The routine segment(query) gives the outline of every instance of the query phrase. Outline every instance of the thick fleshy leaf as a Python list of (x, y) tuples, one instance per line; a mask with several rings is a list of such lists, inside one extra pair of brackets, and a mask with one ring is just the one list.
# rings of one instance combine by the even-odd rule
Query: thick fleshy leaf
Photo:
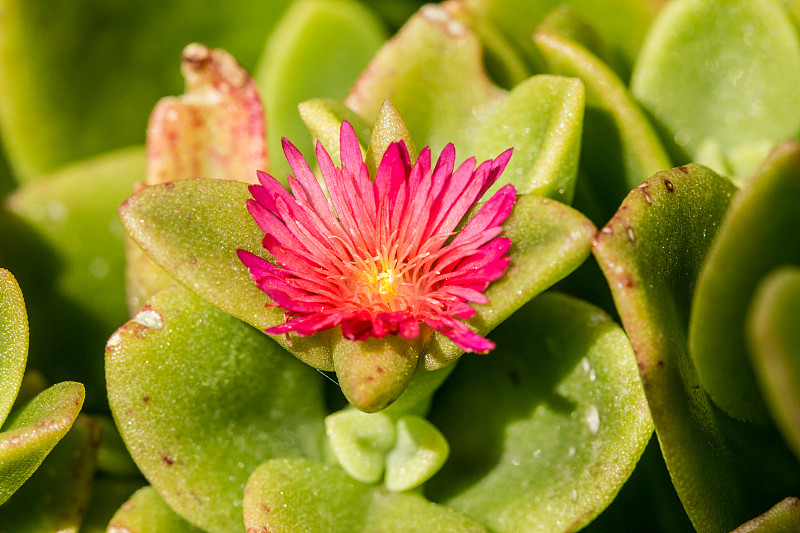
[[(237, 257), (236, 250), (243, 249), (257, 254), (262, 253), (261, 238), (263, 234), (246, 209), (246, 201), (251, 197), (246, 184), (220, 180), (182, 180), (177, 182), (146, 188), (129, 198), (120, 208), (122, 223), (136, 243), (155, 261), (179, 281), (206, 300), (228, 313), (262, 330), (283, 323), (284, 313), (276, 307), (265, 307), (266, 297), (251, 280), (246, 268)], [(280, 335), (274, 339), (310, 366), (324, 370), (334, 370), (329, 341), (326, 335), (310, 337), (293, 337), (290, 343), (286, 336)]]
[(800, 81), (800, 43), (797, 32), (781, 5), (771, 0), (758, 1), (742, 0), (679, 0), (670, 3), (663, 9), (650, 31), (637, 61), (631, 84), (633, 93), (662, 128), (667, 146), (683, 161), (689, 160), (708, 165), (718, 171), (743, 180), (777, 142), (800, 133), (800, 102), (795, 94)]
[(736, 189), (730, 181), (701, 166), (691, 165), (656, 174), (630, 193), (614, 218), (598, 235), (594, 252), (611, 288), (621, 318), (635, 351), (662, 452), (677, 492), (697, 531), (728, 531), (763, 511), (796, 487), (800, 475), (796, 462), (770, 427), (735, 421), (716, 408), (700, 385), (688, 351), (687, 340), (692, 293), (701, 267)]
[(201, 10), (193, 1), (163, 2), (155, 0), (111, 6), (104, 0), (69, 0), (50, 6), (19, 0), (2, 0), (3, 30), (0, 34), (0, 120), (9, 157), (22, 180), (27, 180), (67, 163), (108, 150), (143, 142), (147, 117), (154, 103), (165, 94), (176, 94), (183, 84), (175, 66), (184, 47), (191, 42), (205, 42), (226, 48), (249, 69), (253, 68), (266, 36), (289, 0), (264, 2), (251, 0), (217, 1), (205, 4)]
[(800, 29), (800, 1), (796, 0), (783, 0), (782, 3), (785, 8), (790, 16), (796, 28)]
[(106, 404), (102, 358), (98, 356), (108, 337), (128, 316), (125, 304), (123, 233), (115, 209), (131, 193), (134, 183), (143, 179), (145, 167), (144, 151), (140, 148), (131, 148), (75, 164), (19, 189), (9, 197), (5, 206), (0, 208), (0, 264), (14, 272), (24, 293), (30, 322), (47, 334), (32, 335), (29, 365), (39, 369), (52, 381), (79, 380), (87, 387), (87, 407), (103, 409)]
[(532, 37), (545, 62), (549, 73), (580, 78), (586, 89), (586, 104), (581, 152), (581, 167), (591, 182), (589, 186), (603, 203), (606, 221), (629, 191), (656, 172), (670, 168), (671, 163), (655, 131), (628, 91), (623, 81), (594, 54), (570, 38), (550, 32), (539, 31)]
[(747, 319), (747, 330), (753, 365), (763, 394), (773, 418), (797, 457), (800, 458), (800, 330), (797, 326), (797, 319), (800, 314), (800, 268), (796, 266), (780, 268), (766, 276), (759, 284), (753, 296)]
[(386, 456), (385, 485), (387, 489), (398, 492), (414, 489), (432, 477), (444, 464), (449, 454), (449, 444), (436, 427), (424, 418), (412, 415), (408, 415), (400, 418), (397, 422), (396, 428), (397, 436), (395, 445)]
[(288, 9), (268, 41), (255, 77), (262, 93), (269, 122), (269, 171), (276, 179), (283, 180), (290, 171), (281, 147), (281, 137), (289, 138), (303, 153), (313, 153), (313, 144), (297, 110), (298, 103), (314, 98), (327, 98), (343, 100), (356, 78), (386, 38), (385, 30), (376, 15), (362, 4), (353, 0), (304, 0), (295, 3)]
[(427, 415), (435, 392), (447, 378), (457, 365), (448, 365), (436, 370), (419, 371), (415, 373), (405, 390), (398, 400), (382, 412), (396, 420), (403, 416), (410, 414), (423, 417)]
[[(529, 300), (575, 270), (588, 256), (596, 229), (591, 222), (578, 212), (560, 203), (530, 194), (518, 198), (513, 211), (504, 224), (504, 235), (513, 241), (509, 254), (511, 262), (504, 276), (489, 286), (485, 292), (490, 305), (475, 305), (477, 314), (466, 322), (481, 335), (486, 334)], [(426, 370), (434, 370), (451, 363), (463, 353), (453, 342), (437, 332), (423, 353), (421, 362)]]
[(358, 533), (362, 532), (405, 533), (411, 531), (424, 531), (428, 533), (488, 533), (482, 525), (451, 509), (431, 503), (421, 496), (413, 493), (393, 493), (358, 482), (349, 477), (338, 467), (325, 466), (310, 459), (273, 459), (257, 469), (248, 481), (244, 505), (245, 524), (249, 530), (277, 533)]
[(353, 127), (362, 150), (365, 151), (370, 141), (373, 128), (369, 127), (365, 121), (353, 111), (340, 102), (329, 99), (313, 99), (300, 103), (298, 108), (301, 118), (314, 139), (319, 140), (326, 148), (332, 160), (336, 166), (341, 166), (340, 153), (340, 137), (341, 125), (344, 120), (350, 122)]
[(417, 151), (411, 138), (404, 120), (395, 107), (387, 100), (382, 105), (377, 115), (375, 125), (371, 134), (365, 159), (371, 176), (376, 176), (381, 161), (390, 144), (402, 141), (409, 153), (409, 158), (412, 165), (416, 162)]
[(370, 338), (364, 341), (349, 341), (337, 333), (332, 345), (332, 351), (334, 367), (342, 392), (351, 404), (364, 412), (374, 412), (382, 410), (392, 404), (405, 390), (416, 370), (420, 354), (419, 342), (412, 342), (395, 335), (388, 335), (382, 339)]
[(325, 420), (326, 432), (331, 449), (336, 459), (349, 476), (364, 483), (377, 483), (382, 478), (384, 470), (384, 457), (394, 444), (396, 437), (394, 424), (391, 418), (383, 413), (366, 413), (353, 409), (346, 409), (327, 416)]
[(745, 339), (745, 319), (756, 285), (772, 269), (784, 264), (800, 265), (800, 239), (797, 234), (800, 223), (800, 146), (797, 141), (787, 141), (779, 146), (748, 181), (734, 199), (700, 273), (695, 290), (689, 333), (689, 346), (701, 383), (716, 404), (732, 416), (745, 420), (765, 421), (769, 418), (764, 400), (757, 384)]
[(50, 386), (50, 384), (42, 374), (38, 370), (32, 369), (27, 369), (24, 375), (12, 409), (24, 406), (27, 403)]
[(395, 419), (385, 411), (377, 413), (365, 413), (349, 407), (330, 415), (325, 420), (326, 431), (332, 455), (350, 477), (363, 483), (376, 484), (383, 478), (385, 488), (395, 492), (402, 492), (418, 487), (436, 473), (444, 463), (449, 453), (449, 445), (436, 427), (422, 417), (410, 414)]
[(156, 490), (149, 486), (137, 490), (131, 497), (114, 515), (108, 525), (108, 533), (122, 532), (129, 533), (200, 533), (204, 531), (192, 525), (173, 511)]
[(732, 533), (791, 533), (800, 529), (800, 500), (795, 497), (790, 497), (782, 500), (768, 511), (750, 521), (735, 529)]
[(71, 429), (47, 457), (29, 480), (0, 507), (0, 533), (32, 533), (77, 532), (86, 511), (92, 488), (96, 455), (100, 437), (100, 426), (92, 418), (82, 415), (75, 421)]
[(417, 146), (430, 146), (435, 154), (449, 142), (454, 143), (458, 154), (473, 156), (482, 161), (493, 157), (510, 147), (515, 148), (514, 156), (502, 176), (488, 194), (511, 182), (521, 194), (531, 192), (569, 203), (573, 197), (583, 113), (584, 93), (582, 85), (575, 80), (550, 76), (537, 76), (519, 84), (509, 93), (492, 84), (483, 69), (479, 39), (447, 10), (453, 7), (432, 4), (423, 7), (376, 55), (344, 102), (369, 123), (374, 122), (384, 101), (389, 99), (402, 115)]
[(28, 325), (26, 309), (22, 293), (13, 275), (7, 270), (0, 268), (0, 428), (12, 407), (21, 385), (26, 365), (28, 350)]
[(245, 481), (253, 469), (268, 458), (303, 455), (316, 457), (323, 430), (322, 382), (320, 376), (275, 345), (270, 339), (242, 322), (204, 303), (185, 289), (177, 287), (160, 292), (136, 316), (112, 336), (105, 351), (110, 405), (121, 434), (139, 468), (174, 510), (194, 524), (212, 532), (238, 531), (241, 523), (241, 504)]
[(24, 406), (11, 412), (0, 434), (0, 504), (6, 501), (36, 470), (56, 445), (67, 433), (72, 426), (83, 404), (84, 396), (84, 387), (80, 383), (70, 382), (62, 382), (45, 390)]
[(450, 458), (440, 473), (428, 481), (427, 492), (433, 499), (481, 521), (494, 532), (543, 531), (576, 531), (606, 508), (633, 470), (652, 433), (652, 425), (632, 349), (622, 330), (601, 309), (562, 294), (543, 294), (517, 312), (492, 334), (499, 347), (490, 355), (463, 360), (439, 392), (431, 413), (431, 421), (441, 430), (451, 445)]
[(518, 47), (525, 51), (528, 58), (534, 65), (538, 64), (539, 58), (531, 38), (536, 28), (550, 12), (561, 5), (566, 4), (576, 11), (580, 16), (594, 25), (603, 39), (612, 46), (612, 50), (618, 57), (625, 68), (632, 65), (651, 23), (664, 0), (539, 0), (534, 2), (527, 0), (466, 0), (467, 6), (479, 16), (487, 18), (508, 34)]
[(631, 476), (625, 483), (609, 507), (581, 531), (585, 533), (613, 533), (643, 531), (650, 533), (696, 533), (683, 508), (673, 486), (659, 447), (657, 437), (653, 435)]

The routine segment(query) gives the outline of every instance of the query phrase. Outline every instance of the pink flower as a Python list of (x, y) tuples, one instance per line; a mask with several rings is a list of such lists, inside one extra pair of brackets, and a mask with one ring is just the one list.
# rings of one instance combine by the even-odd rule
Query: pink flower
[(283, 149), (295, 176), (289, 178), (290, 195), (276, 179), (259, 171), (260, 184), (251, 186), (247, 208), (264, 233), (263, 246), (274, 258), (274, 264), (242, 249), (237, 252), (258, 287), (269, 296), (268, 306), (278, 306), (286, 311), (287, 322), (265, 330), (269, 334), (295, 333), (304, 337), (339, 325), (346, 339), (359, 340), (391, 334), (414, 340), (425, 325), (445, 335), (466, 352), (488, 352), (495, 344), (470, 330), (460, 319), (472, 318), (476, 311), (466, 302), (489, 303), (482, 291), (504, 272), (510, 260), (505, 255), (512, 241), (498, 236), (514, 204), (516, 192), (510, 184), (500, 189), (458, 233), (454, 230), (498, 178), (511, 158), (511, 149), (475, 168), (475, 158), (468, 159), (454, 171), (455, 151), (451, 143), (444, 148), (432, 172), (430, 148), (422, 150), (413, 168), (404, 142), (392, 143), (382, 158), (374, 182), (370, 177), (351, 124), (343, 121), (340, 139), (341, 169), (336, 167), (319, 142), (315, 153), (330, 197), (329, 201), (299, 150), (284, 138)]

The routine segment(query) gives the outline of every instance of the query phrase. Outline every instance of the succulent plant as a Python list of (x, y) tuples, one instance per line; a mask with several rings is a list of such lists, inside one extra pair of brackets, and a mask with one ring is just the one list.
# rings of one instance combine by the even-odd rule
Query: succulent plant
[[(800, 342), (796, 325), (800, 304), (800, 117), (800, 4), (792, 0), (450, 0), (435, 4), (338, 0), (221, 4), (216, 15), (181, 2), (112, 8), (100, 2), (62, 2), (56, 10), (16, 0), (0, 0), (0, 137), (4, 143), (0, 215), (0, 532), (458, 531), (503, 533), (636, 530), (763, 533), (800, 530)], [(178, 56), (186, 91), (175, 95)]]

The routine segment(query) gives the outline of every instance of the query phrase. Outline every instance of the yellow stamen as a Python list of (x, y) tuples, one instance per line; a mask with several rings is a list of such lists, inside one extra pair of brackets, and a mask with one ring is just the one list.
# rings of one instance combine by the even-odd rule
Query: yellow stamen
[(373, 284), (377, 288), (377, 292), (382, 295), (386, 295), (393, 297), (397, 294), (394, 285), (395, 278), (393, 271), (387, 270), (378, 274)]

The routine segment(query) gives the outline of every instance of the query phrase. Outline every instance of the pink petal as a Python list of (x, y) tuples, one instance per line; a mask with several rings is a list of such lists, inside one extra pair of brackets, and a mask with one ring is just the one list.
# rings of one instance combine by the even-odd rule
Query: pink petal
[(513, 185), (509, 184), (497, 191), (497, 193), (479, 209), (478, 213), (473, 217), (456, 237), (451, 244), (456, 244), (461, 241), (469, 238), (483, 231), (488, 228), (499, 226), (509, 215), (513, 207), (516, 197), (516, 191)]
[(485, 193), (497, 180), (505, 169), (510, 160), (510, 159), (513, 154), (513, 148), (509, 148), (509, 149), (500, 154), (493, 162), (483, 187), (478, 197), (479, 199), (482, 198)]
[(446, 316), (424, 316), (423, 321), (435, 330), (450, 338), (458, 347), (467, 352), (485, 353), (494, 349), (495, 344), (487, 339), (478, 335), (461, 322)]
[(359, 143), (353, 127), (348, 121), (343, 121), (340, 130), (340, 157), (342, 162), (343, 168), (352, 171), (356, 171), (360, 166), (364, 164)]

